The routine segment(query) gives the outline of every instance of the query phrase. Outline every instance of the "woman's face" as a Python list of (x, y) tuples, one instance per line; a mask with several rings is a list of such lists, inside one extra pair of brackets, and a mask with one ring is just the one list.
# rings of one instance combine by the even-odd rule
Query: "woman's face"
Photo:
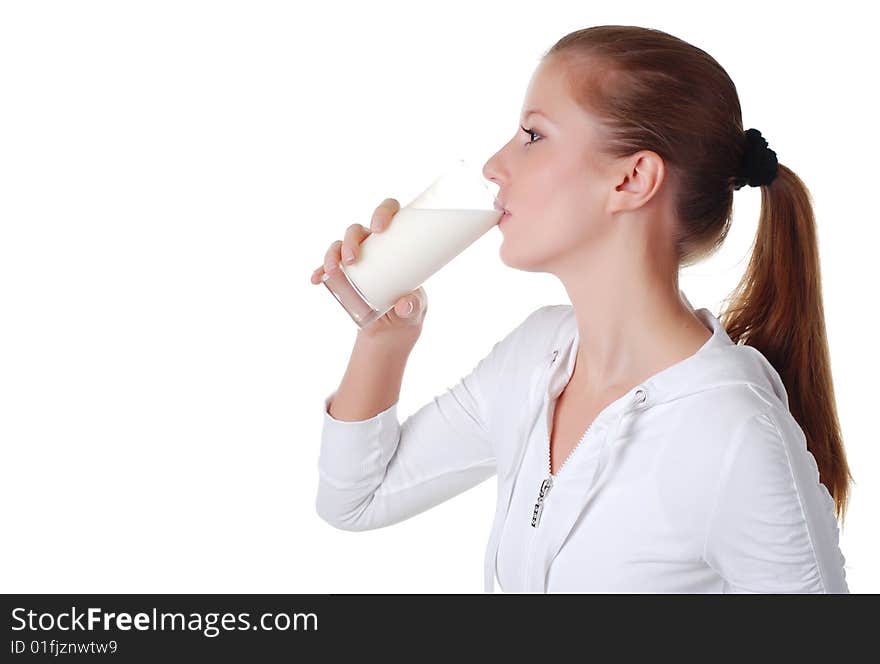
[(563, 62), (550, 59), (542, 61), (533, 75), (525, 97), (521, 126), (535, 133), (527, 134), (519, 127), (513, 138), (488, 160), (483, 169), (484, 176), (499, 185), (498, 203), (511, 213), (498, 225), (504, 237), (499, 256), (506, 265), (522, 270), (554, 272), (574, 256), (598, 247), (611, 230), (611, 218), (605, 209), (608, 193), (614, 189), (608, 160), (599, 156), (595, 148), (599, 141), (598, 123), (579, 106), (570, 95)]

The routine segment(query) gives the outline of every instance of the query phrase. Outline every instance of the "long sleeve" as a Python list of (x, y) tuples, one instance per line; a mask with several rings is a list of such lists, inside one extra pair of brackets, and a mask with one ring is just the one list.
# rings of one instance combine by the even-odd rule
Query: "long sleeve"
[(333, 418), (327, 411), (336, 391), (324, 398), (324, 421), (318, 465), (320, 475), (315, 509), (321, 518), (335, 527), (346, 530), (368, 530), (391, 525), (424, 511), (486, 480), (496, 473), (496, 458), (492, 434), (491, 409), (501, 385), (506, 363), (516, 361), (516, 345), (534, 312), (497, 344), (474, 368), (455, 385), (424, 405), (400, 424), (397, 415), (398, 402), (368, 420), (343, 421)]
[(832, 498), (824, 485), (820, 483), (817, 463), (808, 449), (803, 431), (788, 412), (767, 411), (753, 417), (737, 433), (726, 468), (722, 468), (716, 505), (707, 529), (704, 559), (725, 580), (724, 593), (849, 593), (844, 570), (845, 559), (839, 547), (839, 531)]

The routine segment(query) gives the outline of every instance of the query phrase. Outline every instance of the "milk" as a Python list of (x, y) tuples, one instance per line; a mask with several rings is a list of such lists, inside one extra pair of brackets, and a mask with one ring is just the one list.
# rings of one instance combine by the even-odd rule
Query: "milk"
[(359, 246), (359, 254), (354, 264), (340, 263), (340, 268), (357, 293), (331, 275), (325, 274), (322, 280), (358, 324), (363, 327), (390, 310), (399, 298), (417, 289), (430, 277), (499, 222), (503, 212), (492, 209), (435, 209), (405, 206), (399, 210), (383, 231), (369, 235)]

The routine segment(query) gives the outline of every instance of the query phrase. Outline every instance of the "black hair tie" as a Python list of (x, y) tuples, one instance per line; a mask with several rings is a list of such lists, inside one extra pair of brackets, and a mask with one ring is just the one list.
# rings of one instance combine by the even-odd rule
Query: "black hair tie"
[(735, 177), (734, 189), (737, 190), (746, 185), (753, 186), (761, 186), (769, 184), (774, 180), (778, 172), (778, 164), (776, 153), (768, 147), (768, 143), (757, 129), (752, 128), (745, 131), (745, 147), (740, 167)]

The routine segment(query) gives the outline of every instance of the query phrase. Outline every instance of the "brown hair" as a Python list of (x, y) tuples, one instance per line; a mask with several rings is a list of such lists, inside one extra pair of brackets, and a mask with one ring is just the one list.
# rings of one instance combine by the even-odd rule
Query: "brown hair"
[[(585, 110), (596, 116), (604, 136), (602, 151), (610, 157), (625, 157), (643, 149), (656, 152), (665, 162), (669, 185), (675, 188), (676, 244), (680, 265), (688, 266), (716, 252), (728, 233), (733, 205), (733, 192), (746, 144), (737, 89), (727, 73), (707, 52), (660, 30), (631, 26), (605, 25), (578, 30), (561, 38), (542, 56), (564, 62), (572, 95)], [(845, 455), (835, 401), (825, 324), (815, 221), (809, 191), (796, 173), (779, 163), (776, 179), (761, 188), (761, 208), (751, 260), (737, 288), (725, 301), (729, 306), (719, 317), (732, 341), (757, 348), (779, 373), (788, 394), (789, 410), (803, 431), (823, 483), (833, 499), (842, 526), (852, 477)]]

